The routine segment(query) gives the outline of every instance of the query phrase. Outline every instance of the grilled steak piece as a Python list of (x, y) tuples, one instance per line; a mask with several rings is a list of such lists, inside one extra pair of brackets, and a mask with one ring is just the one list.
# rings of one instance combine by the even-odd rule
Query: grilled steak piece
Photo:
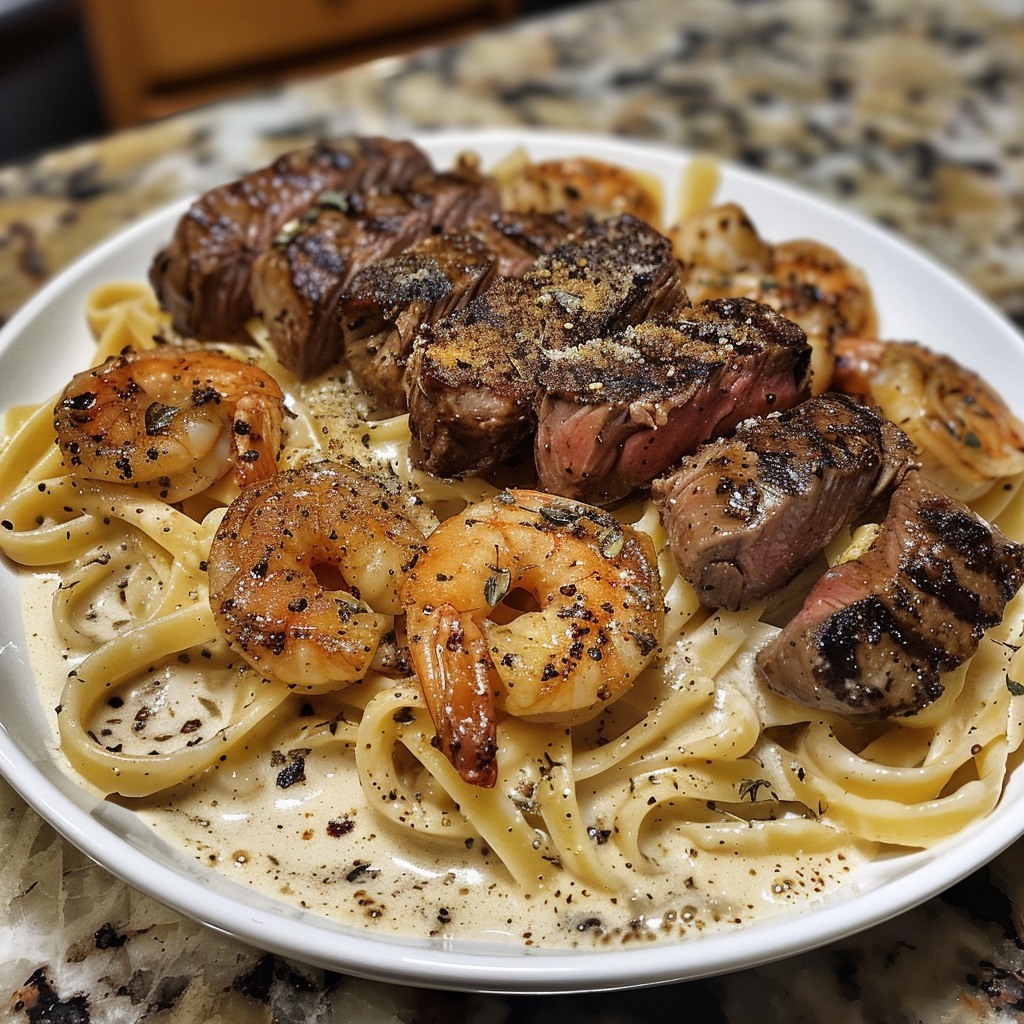
[(625, 216), (597, 225), (589, 225), (543, 256), (523, 278), (503, 278), (463, 309), (421, 330), (415, 342), (407, 379), (413, 458), (418, 466), (437, 476), (458, 476), (487, 471), (527, 449), (535, 428), (540, 363), (547, 350), (567, 348), (686, 301), (669, 241), (636, 218)]
[(627, 214), (605, 221), (588, 223), (573, 233), (524, 276), (539, 291), (537, 303), (562, 317), (564, 334), (557, 347), (563, 348), (614, 332), (654, 314), (690, 305), (669, 240), (647, 224)]
[(473, 234), (496, 255), (498, 275), (506, 277), (520, 277), (532, 269), (538, 257), (552, 252), (574, 229), (578, 230), (582, 225), (563, 216), (538, 213), (511, 213), (503, 211), (467, 225), (466, 230)]
[(455, 172), (418, 177), (406, 190), (374, 190), (341, 198), (341, 204), (314, 206), (302, 223), (257, 258), (253, 266), (251, 288), (255, 310), (262, 316), (270, 340), (282, 364), (303, 379), (317, 375), (338, 362), (343, 352), (336, 308), (355, 274), (375, 261), (398, 254), (417, 241), (434, 233), (449, 233), (495, 209), (498, 192), (475, 175)]
[(249, 287), (251, 264), (286, 223), (305, 210), (325, 191), (358, 192), (380, 185), (403, 186), (431, 170), (429, 158), (411, 142), (376, 138), (348, 137), (285, 154), (270, 165), (202, 195), (180, 219), (170, 244), (156, 255), (149, 271), (150, 281), (162, 306), (171, 314), (173, 327), (183, 335), (210, 340), (249, 340), (244, 326), (253, 313)]
[(813, 587), (800, 612), (757, 654), (756, 665), (771, 688), (798, 701), (855, 719), (868, 720), (914, 714), (942, 694), (941, 673), (959, 665), (974, 653), (986, 630), (1000, 621), (1007, 602), (1024, 583), (1024, 546), (1010, 541), (966, 506), (934, 488), (917, 470), (909, 472), (894, 492), (887, 515), (869, 549), (862, 556), (830, 568)]
[(374, 262), (355, 275), (337, 307), (338, 325), (346, 360), (356, 380), (374, 397), (377, 415), (396, 415), (406, 408), (405, 371), (412, 342), (419, 328), (459, 309), (493, 282), (496, 270), (496, 257), (476, 236), (468, 234), (444, 234), (424, 238), (397, 256)]
[(897, 484), (914, 463), (914, 447), (901, 429), (845, 396), (824, 393), (788, 411), (742, 422), (732, 436), (707, 442), (679, 468), (654, 483), (652, 490), (678, 567), (706, 607), (734, 610), (754, 604), (773, 594), (809, 566), (842, 527), (853, 521), (872, 501)]
[(453, 314), (422, 328), (414, 341), (406, 378), (412, 444), (409, 451), (415, 465), (437, 476), (452, 477), (484, 472), (521, 452), (532, 433), (537, 386), (536, 377), (540, 354), (550, 335), (560, 336), (562, 319), (538, 307), (538, 290), (520, 278), (499, 278), (492, 287)]
[(709, 300), (697, 306), (658, 316), (610, 337), (604, 337), (563, 352), (551, 353), (538, 379), (544, 395), (539, 407), (535, 459), (542, 489), (593, 504), (608, 504), (649, 483), (704, 441), (729, 432), (743, 419), (794, 406), (808, 396), (810, 350), (803, 331), (768, 307), (747, 299)]
[(412, 205), (401, 193), (376, 194), (360, 205), (362, 215), (353, 216), (346, 210), (328, 207), (317, 208), (294, 233), (286, 233), (255, 260), (252, 268), (251, 291), (255, 311), (261, 316), (279, 361), (301, 379), (309, 379), (335, 364), (340, 357), (340, 340), (333, 314), (338, 298), (352, 276), (363, 266), (395, 254), (431, 231), (428, 210)]

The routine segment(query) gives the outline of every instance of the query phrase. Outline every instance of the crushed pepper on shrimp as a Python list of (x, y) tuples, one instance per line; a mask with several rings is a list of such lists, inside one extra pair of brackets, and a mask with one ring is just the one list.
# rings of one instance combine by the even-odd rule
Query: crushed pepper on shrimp
[(504, 490), (442, 523), (428, 539), (425, 551), (401, 588), (411, 659), (438, 735), (438, 744), (466, 782), (487, 787), (496, 782), (496, 721), (499, 713), (525, 718), (572, 722), (586, 719), (623, 694), (660, 649), (665, 611), (659, 572), (651, 539), (595, 507), (536, 491)]
[(611, 217), (630, 214), (654, 226), (660, 223), (662, 206), (660, 192), (653, 178), (598, 159), (580, 156), (531, 162), (522, 152), (509, 158), (493, 172), (501, 188), (502, 207), (509, 211), (550, 213), (572, 218)]
[(995, 482), (1024, 472), (1024, 424), (985, 380), (950, 357), (917, 342), (886, 341), (853, 337), (839, 341), (833, 387), (876, 405), (911, 438), (921, 458), (923, 474), (952, 496), (968, 502), (979, 498)]
[(166, 501), (176, 502), (201, 492), (232, 471), (240, 487), (274, 474), (281, 444), (285, 397), (275, 379), (258, 367), (221, 353), (167, 346), (151, 350), (125, 352), (72, 377), (54, 407), (54, 425), (60, 450), (70, 470), (83, 478), (153, 486)]
[(247, 488), (231, 503), (213, 539), (208, 562), (210, 603), (217, 623), (227, 642), (264, 676), (310, 693), (338, 689), (365, 676), (401, 609), (399, 590), (402, 579), (423, 551), (423, 533), (401, 510), (397, 497), (376, 477), (346, 464), (320, 462), (289, 469)]

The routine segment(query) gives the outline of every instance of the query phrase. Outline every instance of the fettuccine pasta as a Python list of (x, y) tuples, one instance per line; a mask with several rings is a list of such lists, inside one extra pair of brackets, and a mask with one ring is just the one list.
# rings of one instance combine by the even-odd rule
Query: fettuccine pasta
[[(639, 935), (670, 938), (804, 904), (837, 887), (857, 864), (884, 851), (920, 849), (954, 835), (996, 808), (1024, 728), (1024, 596), (1017, 596), (971, 660), (945, 678), (944, 696), (915, 716), (856, 726), (774, 695), (755, 680), (752, 656), (776, 631), (770, 607), (733, 613), (705, 611), (675, 567), (655, 508), (638, 499), (615, 513), (654, 540), (664, 593), (665, 633), (661, 653), (624, 696), (592, 721), (571, 725), (506, 718), (498, 724), (498, 781), (491, 789), (468, 785), (440, 751), (415, 678), (371, 669), (361, 681), (334, 692), (305, 694), (260, 675), (221, 638), (210, 610), (206, 559), (234, 487), (229, 479), (173, 505), (131, 484), (76, 479), (53, 444), (53, 401), (7, 412), (0, 466), (0, 548), (26, 575), (26, 587), (53, 586), (46, 645), (65, 653), (71, 666), (54, 721), (68, 762), (97, 792), (124, 801), (203, 860), (299, 906), (397, 932), (511, 937), (528, 943), (579, 944)], [(423, 531), (497, 489), (482, 479), (440, 482), (411, 467), (406, 418), (366, 422), (357, 391), (332, 378), (301, 385), (278, 364), (254, 327), (255, 347), (229, 350), (256, 363), (280, 384), (290, 409), (281, 466), (298, 466), (327, 457), (387, 474), (397, 500)], [(147, 286), (119, 282), (96, 290), (85, 313), (97, 343), (94, 363), (129, 349), (144, 352), (172, 333)], [(1024, 476), (997, 481), (973, 503), (1011, 538), (1024, 539)], [(834, 559), (854, 540), (848, 535), (831, 549)]]

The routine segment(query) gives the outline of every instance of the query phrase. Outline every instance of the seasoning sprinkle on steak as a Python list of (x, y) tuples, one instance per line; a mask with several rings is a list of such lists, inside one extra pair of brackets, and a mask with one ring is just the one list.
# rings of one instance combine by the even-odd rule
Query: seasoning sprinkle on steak
[(607, 504), (645, 486), (705, 440), (731, 431), (742, 419), (793, 406), (808, 396), (810, 350), (802, 330), (767, 306), (747, 299), (712, 300), (667, 314), (566, 351), (551, 353), (538, 379), (544, 396), (539, 407), (535, 457), (540, 483), (543, 489), (594, 504)]
[(896, 715), (912, 715), (934, 701), (944, 691), (940, 676), (972, 657), (986, 630), (1000, 622), (1006, 604), (1024, 584), (1024, 546), (1010, 541), (966, 506), (933, 487), (917, 470), (909, 472), (893, 495), (889, 511), (869, 549), (862, 556), (829, 569), (813, 587), (800, 612), (756, 655), (757, 668), (771, 688), (796, 700), (855, 719), (871, 720)]
[(568, 348), (686, 302), (669, 241), (647, 225), (628, 215), (588, 226), (542, 257), (523, 278), (500, 280), (458, 312), (423, 329), (415, 342), (408, 373), (408, 393), (413, 461), (434, 476), (450, 477), (489, 471), (508, 458), (527, 451), (535, 430), (541, 360), (548, 350)]
[(654, 484), (653, 491), (677, 566), (707, 607), (735, 610), (765, 600), (810, 565), (841, 528), (854, 520), (871, 502), (899, 482), (914, 462), (914, 446), (899, 428), (845, 396), (824, 393), (788, 411), (741, 423), (733, 435), (704, 444), (680, 467)]
[(356, 274), (379, 260), (393, 257), (427, 236), (448, 234), (497, 210), (497, 190), (472, 170), (418, 176), (407, 188), (374, 190), (337, 197), (337, 203), (321, 200), (254, 263), (251, 288), (255, 310), (260, 313), (280, 362), (304, 380), (335, 366), (343, 356), (343, 340), (339, 327), (338, 307)]
[(405, 382), (406, 363), (416, 334), (420, 328), (461, 308), (491, 285), (496, 273), (496, 258), (473, 234), (443, 234), (425, 238), (397, 256), (372, 263), (355, 276), (337, 306), (338, 329), (347, 364), (358, 382), (373, 396), (376, 416), (396, 415), (406, 409)]

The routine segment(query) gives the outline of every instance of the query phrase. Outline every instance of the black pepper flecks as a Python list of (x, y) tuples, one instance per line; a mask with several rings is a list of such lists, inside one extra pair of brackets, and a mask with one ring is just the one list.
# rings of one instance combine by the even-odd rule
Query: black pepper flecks
[(276, 781), (276, 785), (283, 789), (289, 788), (290, 786), (306, 781), (305, 770), (305, 759), (301, 757), (297, 757), (277, 774)]

